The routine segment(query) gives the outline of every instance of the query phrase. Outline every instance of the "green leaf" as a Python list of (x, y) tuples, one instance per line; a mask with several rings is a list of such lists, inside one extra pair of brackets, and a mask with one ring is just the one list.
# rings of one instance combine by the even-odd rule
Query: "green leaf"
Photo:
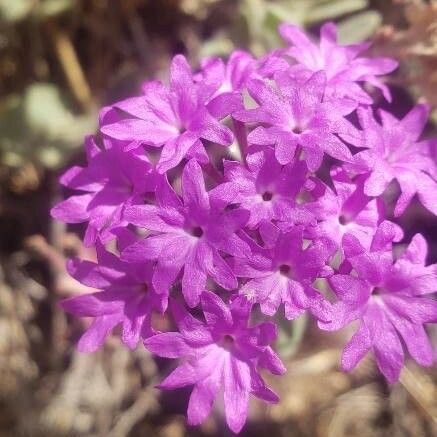
[(76, 116), (70, 111), (59, 90), (55, 85), (47, 83), (38, 83), (30, 86), (24, 91), (23, 95), (12, 95), (0, 101), (0, 150), (2, 154), (3, 162), (10, 163), (7, 165), (19, 165), (27, 161), (37, 162), (49, 168), (57, 168), (64, 164), (74, 150), (80, 147), (86, 134), (95, 131), (97, 115), (93, 112), (80, 116)]
[(0, 144), (7, 142), (14, 142), (22, 140), (28, 134), (28, 130), (24, 124), (23, 126), (23, 105), (22, 96), (14, 94), (3, 99), (0, 106)]
[(266, 14), (266, 3), (261, 0), (242, 0), (240, 8), (240, 13), (247, 21), (249, 26), (255, 31), (260, 30), (258, 31), (263, 32), (261, 28)]
[(237, 23), (245, 23), (247, 31), (246, 45), (249, 46), (253, 53), (257, 55), (262, 55), (267, 50), (282, 45), (277, 29), (279, 24), (285, 22), (295, 24), (303, 27), (328, 20), (333, 19), (365, 9), (368, 6), (369, 0), (278, 0), (274, 1), (258, 0), (241, 0), (239, 10), (242, 20), (236, 20)]
[(233, 42), (228, 38), (226, 34), (222, 33), (218, 33), (203, 43), (198, 54), (199, 58), (202, 58), (212, 56), (228, 56), (234, 48)]
[(11, 22), (16, 22), (24, 19), (31, 12), (34, 2), (31, 0), (0, 0), (0, 18), (6, 21)]
[(64, 13), (72, 9), (74, 5), (74, 0), (44, 0), (40, 3), (38, 11), (40, 15), (44, 18), (46, 17), (50, 17)]
[(376, 11), (371, 10), (359, 13), (341, 21), (338, 26), (339, 41), (343, 44), (350, 44), (364, 41), (370, 38), (380, 26), (382, 22), (382, 16)]
[(32, 85), (26, 90), (24, 98), (24, 113), (26, 121), (33, 133), (44, 137), (48, 140), (54, 142), (59, 141), (65, 144), (74, 143), (81, 141), (85, 133), (89, 130), (94, 129), (94, 122), (87, 116), (75, 117), (68, 108), (65, 103), (58, 88), (55, 85), (47, 83), (38, 83)]
[(334, 18), (354, 12), (362, 10), (368, 6), (368, 0), (333, 0), (335, 1), (324, 2), (317, 5), (312, 8), (311, 12), (307, 15), (306, 23), (309, 24), (323, 21)]
[(292, 24), (303, 26), (307, 13), (308, 5), (298, 5), (293, 3), (287, 2), (282, 2), (280, 3), (273, 3), (269, 4), (269, 12), (274, 15), (277, 21), (277, 24), (285, 22)]
[(59, 90), (55, 85), (47, 83), (39, 83), (29, 86), (25, 92), (24, 99), (24, 105), (26, 121), (32, 130), (38, 133), (53, 139), (57, 139), (61, 131), (68, 124), (73, 122), (73, 116), (67, 109), (61, 97)]

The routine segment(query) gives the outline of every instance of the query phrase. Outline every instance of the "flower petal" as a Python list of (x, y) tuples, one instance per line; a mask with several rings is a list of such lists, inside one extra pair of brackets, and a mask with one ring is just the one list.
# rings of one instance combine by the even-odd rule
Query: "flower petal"
[(225, 363), (224, 370), (224, 397), (226, 421), (230, 429), (235, 433), (239, 433), (244, 425), (248, 414), (249, 393), (251, 389), (251, 385), (250, 368), (248, 364), (229, 356)]
[(206, 290), (202, 293), (201, 300), (202, 308), (207, 324), (213, 326), (217, 325), (221, 325), (231, 327), (233, 323), (231, 313), (228, 306), (214, 293)]
[(196, 384), (191, 394), (189, 401), (187, 413), (188, 423), (191, 425), (198, 425), (204, 421), (211, 411), (214, 401), (221, 386), (221, 377), (222, 373), (220, 369), (215, 368), (211, 375)]
[(183, 387), (194, 384), (197, 380), (198, 376), (195, 370), (191, 364), (187, 362), (180, 365), (163, 380), (157, 387), (158, 388), (166, 390), (175, 389)]
[(355, 368), (358, 363), (367, 353), (371, 349), (372, 345), (372, 338), (367, 326), (363, 323), (361, 323), (358, 330), (347, 344), (344, 349), (342, 354), (341, 363), (342, 369), (347, 372), (348, 372)]
[(170, 358), (177, 358), (187, 356), (191, 352), (191, 348), (187, 345), (181, 333), (175, 332), (163, 332), (150, 337), (144, 340), (144, 344), (147, 349), (152, 353), (161, 357)]
[(100, 348), (103, 344), (106, 338), (110, 333), (114, 327), (122, 321), (122, 315), (118, 314), (113, 314), (109, 315), (106, 315), (96, 318), (87, 330), (81, 337), (78, 343), (77, 348), (79, 352), (90, 353), (94, 352)]

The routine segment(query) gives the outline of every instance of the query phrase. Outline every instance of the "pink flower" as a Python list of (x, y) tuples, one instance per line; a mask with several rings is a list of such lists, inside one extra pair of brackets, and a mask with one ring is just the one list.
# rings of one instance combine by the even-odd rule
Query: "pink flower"
[(302, 227), (295, 227), (288, 231), (282, 232), (272, 224), (265, 223), (260, 229), (265, 247), (261, 247), (252, 243), (252, 257), (244, 259), (234, 258), (234, 272), (239, 277), (249, 279), (240, 289), (240, 294), (244, 295), (253, 302), (259, 303), (263, 313), (270, 316), (277, 312), (280, 305), (284, 304), (286, 319), (293, 319), (304, 313), (307, 308), (319, 319), (327, 320), (331, 317), (329, 304), (324, 298), (312, 285), (317, 278), (327, 277), (334, 272), (327, 264), (329, 259), (336, 249), (329, 240), (321, 239), (312, 242), (304, 250), (303, 231)]
[(343, 351), (342, 368), (347, 371), (353, 369), (369, 350), (373, 349), (379, 369), (390, 382), (395, 382), (398, 378), (404, 362), (402, 339), (412, 357), (422, 366), (431, 366), (434, 360), (432, 347), (424, 328), (424, 324), (437, 322), (437, 301), (425, 295), (434, 293), (437, 288), (437, 265), (425, 266), (426, 250), (426, 242), (420, 234), (416, 234), (400, 259), (394, 262), (390, 248), (393, 237), (393, 227), (384, 222), (377, 230), (369, 252), (351, 235), (346, 234), (343, 243), (345, 252), (352, 269), (352, 274), (340, 274), (332, 276), (329, 281), (339, 300), (333, 307), (334, 316), (331, 322), (318, 324), (324, 329), (335, 330), (346, 325), (353, 320), (359, 320), (359, 328)]
[(372, 58), (358, 57), (358, 55), (369, 47), (368, 43), (357, 44), (342, 46), (337, 44), (337, 32), (336, 25), (332, 22), (323, 24), (320, 30), (320, 43), (316, 45), (299, 27), (288, 24), (282, 24), (279, 28), (281, 36), (293, 46), (284, 52), (298, 62), (289, 69), (295, 77), (308, 77), (312, 73), (319, 71), (324, 71), (327, 78), (327, 96), (337, 98), (348, 97), (360, 104), (373, 104), (372, 98), (360, 87), (359, 82), (366, 82), (380, 89), (387, 100), (391, 100), (390, 92), (377, 76), (388, 74), (397, 68), (398, 64), (395, 60), (388, 58)]
[(250, 217), (247, 226), (251, 229), (258, 227), (263, 220), (274, 220), (286, 222), (290, 224), (308, 223), (313, 220), (313, 215), (303, 206), (298, 205), (296, 199), (307, 180), (307, 169), (305, 163), (301, 161), (283, 166), (277, 162), (272, 149), (266, 148), (265, 150), (253, 153), (246, 157), (247, 166), (235, 161), (224, 161), (224, 171), (225, 179), (239, 193), (234, 200), (242, 208), (250, 211)]
[(400, 121), (392, 115), (380, 109), (379, 113), (382, 125), (374, 119), (371, 108), (358, 108), (358, 114), (362, 130), (360, 137), (351, 139), (359, 147), (364, 147), (368, 149), (355, 154), (352, 164), (346, 166), (353, 172), (368, 174), (368, 178), (364, 186), (364, 193), (370, 196), (380, 196), (394, 178), (398, 181), (402, 191), (395, 208), (395, 215), (398, 216), (402, 214), (416, 193), (422, 204), (433, 213), (437, 215), (437, 167), (435, 159), (431, 155), (431, 150), (437, 143), (436, 139), (430, 140), (418, 141), (428, 118), (429, 108), (424, 105), (417, 105)]
[(99, 238), (103, 243), (115, 238), (113, 230), (127, 225), (123, 215), (126, 206), (142, 203), (145, 193), (154, 191), (156, 185), (154, 172), (150, 163), (142, 150), (137, 148), (125, 153), (116, 142), (105, 140), (106, 148), (100, 150), (92, 136), (88, 136), (85, 143), (86, 147), (88, 166), (84, 168), (76, 166), (70, 168), (62, 175), (60, 182), (66, 187), (84, 192), (83, 194), (74, 195), (56, 205), (51, 211), (52, 216), (56, 219), (69, 223), (77, 223), (88, 222), (84, 242), (86, 246), (93, 245)]
[[(101, 109), (99, 137), (105, 147), (100, 149), (91, 137), (87, 139), (88, 167), (69, 169), (60, 180), (66, 187), (81, 191), (54, 207), (51, 215), (70, 223), (87, 223), (85, 245), (97, 245), (98, 262), (71, 260), (68, 269), (76, 279), (101, 291), (68, 299), (60, 305), (73, 314), (94, 319), (78, 344), (81, 351), (95, 351), (117, 325), (122, 325), (122, 341), (132, 349), (141, 340), (154, 355), (180, 359), (178, 367), (160, 384), (163, 389), (193, 386), (188, 408), (188, 423), (199, 424), (207, 417), (220, 390), (224, 394), (226, 421), (233, 432), (240, 432), (246, 420), (250, 393), (270, 403), (279, 400), (259, 375), (263, 367), (278, 375), (286, 370), (270, 346), (276, 337), (276, 323), (291, 320), (308, 311), (323, 330), (337, 330), (356, 320), (358, 329), (343, 351), (342, 367), (351, 371), (367, 352), (373, 349), (380, 370), (391, 383), (398, 378), (404, 361), (404, 343), (413, 359), (425, 367), (433, 364), (434, 354), (424, 326), (437, 321), (437, 303), (431, 296), (437, 289), (437, 264), (426, 266), (426, 241), (418, 233), (401, 256), (393, 259), (393, 244), (403, 239), (403, 229), (391, 221), (391, 199), (383, 193), (394, 179), (402, 191), (395, 208), (395, 216), (402, 213), (416, 193), (424, 206), (437, 215), (437, 140), (419, 140), (428, 117), (428, 107), (419, 104), (401, 120), (382, 110), (374, 120), (374, 103), (361, 84), (377, 86), (388, 100), (391, 94), (380, 78), (398, 65), (392, 59), (359, 57), (368, 44), (338, 45), (335, 25), (329, 22), (321, 27), (320, 42), (315, 43), (298, 27), (283, 24), (279, 31), (292, 46), (271, 51), (260, 59), (237, 49), (226, 62), (214, 57), (202, 61), (200, 70), (193, 72), (182, 54), (172, 58), (169, 86), (154, 81), (143, 84), (143, 94)], [(152, 312), (165, 314), (169, 297), (178, 332), (157, 333), (152, 325)], [(116, 239), (118, 255), (112, 254), (103, 246)], [(226, 146), (233, 145), (222, 154), (214, 144)], [(251, 314), (261, 321), (248, 327)], [(186, 301), (189, 310), (175, 302)], [(320, 284), (330, 284), (333, 294)], [(205, 320), (196, 318), (201, 308)], [(357, 115), (360, 128), (353, 126)]]
[(337, 134), (352, 135), (351, 131), (355, 131), (354, 127), (343, 117), (354, 109), (347, 101), (323, 102), (326, 79), (324, 72), (318, 72), (311, 76), (308, 80), (301, 84), (297, 83), (285, 75), (277, 76), (278, 89), (258, 79), (254, 79), (249, 82), (247, 87), (250, 94), (259, 106), (255, 108), (237, 112), (232, 115), (240, 121), (263, 124), (254, 129), (248, 136), (249, 143), (253, 145), (268, 146), (275, 145), (275, 155), (279, 163), (283, 165), (290, 163), (301, 154), (299, 150), (303, 150), (304, 158), (310, 171), (315, 171), (320, 167), (324, 153), (342, 161), (349, 161), (353, 158), (348, 147), (338, 138)]
[[(113, 105), (130, 116), (129, 117), (101, 127), (103, 133), (113, 138), (124, 141), (137, 141), (155, 147), (162, 147), (161, 155), (157, 166), (158, 172), (163, 173), (179, 164), (183, 158), (189, 154), (203, 161), (208, 160), (202, 141), (208, 141), (229, 147), (233, 140), (232, 131), (218, 122), (216, 118), (211, 115), (206, 105), (215, 89), (211, 86), (203, 82), (195, 83), (190, 66), (182, 55), (178, 55), (173, 58), (171, 69), (171, 79), (169, 88), (159, 82), (151, 82), (143, 88), (144, 95), (139, 97), (133, 97)], [(228, 114), (220, 114), (222, 118)], [(222, 101), (222, 106), (227, 103)]]
[(80, 339), (78, 345), (78, 350), (82, 352), (94, 352), (102, 345), (106, 338), (117, 325), (122, 324), (122, 341), (129, 347), (134, 349), (141, 338), (146, 338), (156, 332), (151, 325), (151, 316), (153, 311), (162, 313), (166, 310), (168, 295), (156, 293), (151, 282), (153, 266), (150, 262), (141, 264), (125, 263), (99, 245), (97, 249), (98, 259), (97, 263), (75, 259), (69, 260), (68, 269), (70, 275), (83, 284), (101, 290), (95, 293), (80, 295), (65, 299), (61, 303), (62, 308), (66, 311), (80, 317), (90, 317), (94, 319), (92, 323)]
[(230, 56), (226, 64), (219, 58), (211, 57), (202, 61), (202, 76), (207, 83), (214, 84), (216, 90), (213, 97), (229, 92), (242, 90), (252, 75), (256, 71), (257, 61), (250, 53), (240, 50), (235, 50)]
[(157, 189), (157, 205), (141, 205), (130, 208), (126, 211), (126, 217), (129, 222), (149, 230), (152, 234), (134, 244), (123, 252), (123, 259), (130, 261), (157, 260), (157, 264), (153, 277), (154, 286), (162, 292), (166, 292), (183, 267), (182, 290), (186, 301), (190, 307), (196, 306), (209, 276), (225, 289), (231, 290), (237, 287), (237, 280), (224, 259), (224, 254), (235, 256), (247, 256), (250, 252), (249, 245), (238, 236), (237, 231), (243, 228), (248, 219), (248, 213), (243, 210), (225, 210), (226, 205), (230, 203), (236, 194), (232, 186), (225, 183), (206, 193), (201, 167), (194, 159), (186, 164), (182, 176), (182, 201), (163, 178)]
[(365, 179), (361, 176), (351, 179), (341, 167), (333, 167), (330, 173), (334, 190), (325, 184), (318, 181), (317, 186), (312, 192), (318, 196), (315, 200), (306, 204), (306, 209), (314, 214), (318, 221), (317, 225), (306, 229), (307, 235), (313, 237), (324, 237), (334, 241), (341, 249), (342, 236), (347, 233), (356, 236), (364, 247), (369, 248), (376, 229), (379, 224), (385, 217), (384, 204), (381, 198), (374, 199), (364, 194), (363, 188)]
[(180, 332), (166, 332), (147, 338), (144, 343), (147, 349), (158, 356), (169, 358), (182, 358), (181, 364), (158, 386), (162, 389), (173, 389), (190, 385), (194, 386), (189, 402), (187, 415), (189, 425), (199, 425), (209, 414), (216, 397), (223, 389), (226, 419), (229, 428), (236, 433), (240, 432), (246, 421), (248, 411), (249, 395), (251, 394), (269, 403), (277, 403), (278, 396), (266, 386), (259, 373), (258, 368), (263, 367), (275, 374), (283, 374), (286, 369), (269, 345), (276, 337), (276, 328), (274, 324), (266, 322), (251, 327), (247, 327), (251, 306), (243, 297), (237, 297), (231, 302), (229, 308), (215, 293), (204, 291), (201, 300), (205, 322), (196, 319), (174, 302), (173, 307), (173, 314)]

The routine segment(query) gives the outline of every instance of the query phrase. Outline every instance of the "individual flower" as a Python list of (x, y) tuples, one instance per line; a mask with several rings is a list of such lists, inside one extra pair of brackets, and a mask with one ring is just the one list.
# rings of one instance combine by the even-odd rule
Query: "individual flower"
[(391, 250), (387, 250), (391, 245), (393, 238), (393, 227), (388, 222), (382, 222), (375, 235), (370, 251), (366, 251), (356, 238), (347, 234), (344, 237), (343, 245), (348, 261), (353, 269), (351, 274), (338, 274), (331, 277), (329, 281), (339, 301), (333, 305), (333, 317), (331, 322), (318, 324), (324, 329), (333, 330), (341, 328), (353, 320), (360, 320), (358, 329), (343, 351), (342, 360), (342, 368), (346, 371), (353, 369), (369, 350), (373, 349), (378, 367), (389, 382), (395, 382), (399, 377), (404, 361), (403, 341), (412, 357), (422, 366), (430, 366), (433, 362), (433, 350), (424, 328), (424, 324), (437, 322), (437, 301), (425, 295), (433, 293), (437, 290), (437, 265), (425, 266), (426, 252), (426, 242), (422, 235), (416, 234), (400, 259), (393, 263)]
[[(193, 155), (203, 161), (208, 158), (201, 140), (209, 141), (220, 145), (229, 146), (233, 140), (233, 135), (231, 130), (219, 122), (209, 111), (206, 105), (215, 90), (212, 86), (202, 82), (195, 83), (192, 72), (184, 56), (178, 55), (173, 58), (170, 74), (170, 86), (168, 87), (157, 81), (148, 83), (143, 89), (144, 94), (139, 97), (133, 97), (117, 103), (112, 106), (128, 114), (129, 118), (123, 118), (113, 123), (102, 125), (101, 130), (104, 134), (116, 139), (124, 141), (136, 141), (154, 147), (162, 147), (160, 158), (157, 166), (158, 172), (163, 173), (179, 164), (184, 157)], [(215, 111), (224, 113), (217, 107)], [(222, 118), (227, 114), (220, 113)], [(227, 103), (222, 100), (222, 106)]]
[(228, 307), (215, 293), (205, 291), (202, 295), (201, 301), (205, 322), (198, 320), (177, 305), (173, 305), (173, 314), (180, 332), (167, 332), (158, 334), (145, 340), (144, 344), (149, 351), (161, 357), (183, 359), (178, 367), (160, 383), (159, 388), (168, 390), (193, 385), (187, 412), (189, 425), (197, 425), (204, 421), (211, 411), (214, 401), (219, 392), (223, 390), (226, 420), (229, 428), (237, 434), (245, 424), (248, 412), (249, 395), (251, 394), (269, 403), (276, 403), (279, 399), (275, 393), (267, 387), (259, 373), (258, 368), (265, 368), (274, 374), (283, 374), (286, 369), (269, 344), (276, 339), (276, 327), (273, 323), (265, 322), (248, 328), (251, 305), (241, 296), (234, 299)]
[(353, 140), (357, 146), (367, 148), (355, 155), (352, 163), (346, 166), (353, 172), (369, 174), (364, 186), (364, 193), (369, 196), (380, 196), (392, 180), (396, 179), (400, 186), (401, 194), (397, 201), (394, 213), (397, 217), (403, 213), (413, 197), (417, 193), (420, 202), (430, 211), (437, 215), (437, 167), (435, 159), (432, 155), (432, 149), (437, 143), (436, 139), (419, 141), (421, 135), (428, 118), (429, 110), (426, 105), (416, 105), (401, 121), (389, 113), (382, 110), (379, 111), (381, 124), (376, 121), (370, 108), (358, 108), (358, 114), (362, 130), (359, 140), (355, 137)]
[(249, 145), (275, 146), (275, 155), (279, 163), (285, 165), (300, 157), (300, 150), (303, 150), (304, 158), (310, 171), (315, 171), (320, 167), (325, 153), (342, 161), (349, 161), (352, 157), (349, 149), (337, 135), (343, 133), (352, 136), (353, 126), (343, 117), (354, 109), (346, 100), (338, 100), (334, 102), (323, 101), (326, 78), (324, 72), (317, 72), (302, 84), (298, 83), (283, 75), (277, 77), (280, 85), (276, 88), (262, 80), (256, 79), (250, 80), (247, 87), (250, 94), (259, 106), (254, 109), (238, 111), (232, 115), (237, 119), (244, 122), (263, 124), (254, 129), (248, 136)]
[(240, 50), (234, 50), (225, 64), (220, 58), (214, 57), (208, 58), (202, 61), (202, 67), (201, 76), (209, 83), (213, 84), (217, 88), (212, 97), (228, 92), (240, 91), (244, 88), (248, 80), (256, 70), (257, 65), (257, 61), (250, 53)]
[(307, 77), (313, 72), (324, 71), (327, 78), (327, 87), (326, 92), (329, 97), (346, 97), (351, 98), (360, 104), (373, 104), (372, 98), (361, 88), (358, 82), (366, 82), (380, 89), (387, 100), (391, 100), (389, 88), (377, 77), (390, 73), (397, 68), (398, 64), (395, 60), (388, 58), (375, 58), (358, 57), (358, 55), (369, 47), (369, 43), (364, 43), (342, 46), (337, 43), (337, 29), (335, 24), (331, 22), (323, 25), (320, 30), (320, 43), (316, 44), (297, 26), (283, 23), (279, 28), (280, 35), (293, 46), (289, 48), (284, 52), (295, 59), (298, 63), (290, 67), (289, 72), (295, 77)]
[(156, 294), (151, 281), (153, 270), (152, 262), (144, 262), (140, 264), (122, 262), (116, 255), (107, 251), (99, 244), (97, 248), (97, 263), (85, 260), (73, 259), (68, 262), (67, 267), (70, 275), (81, 283), (99, 290), (94, 293), (79, 295), (61, 301), (61, 307), (67, 312), (80, 317), (90, 317), (94, 319), (92, 323), (81, 337), (78, 343), (78, 350), (82, 352), (93, 352), (102, 346), (106, 338), (117, 325), (122, 324), (122, 332), (121, 336), (123, 343), (132, 349), (136, 347), (138, 341), (155, 333), (151, 323), (152, 311), (164, 313), (167, 306), (168, 294)]
[[(282, 48), (280, 49), (275, 49), (269, 52), (263, 56), (259, 59), (258, 64), (257, 72), (262, 78), (269, 79), (274, 79), (275, 75), (279, 72), (290, 71), (290, 63), (285, 59), (284, 54), (284, 49)], [(303, 75), (299, 76), (303, 78)]]
[(115, 141), (105, 140), (105, 148), (99, 148), (92, 136), (88, 136), (85, 141), (88, 165), (84, 167), (74, 166), (67, 170), (60, 178), (61, 184), (71, 189), (85, 192), (81, 194), (74, 195), (52, 207), (51, 214), (53, 218), (69, 223), (79, 223), (88, 222), (84, 242), (86, 246), (92, 245), (99, 239), (104, 243), (114, 238), (113, 230), (128, 225), (123, 216), (125, 206), (143, 202), (145, 194), (155, 189), (155, 175), (148, 159), (140, 147), (126, 152)]
[(260, 304), (261, 311), (267, 315), (272, 316), (277, 312), (280, 305), (284, 303), (285, 315), (286, 319), (294, 319), (309, 309), (313, 315), (322, 320), (327, 320), (331, 317), (329, 302), (312, 286), (316, 279), (326, 277), (334, 272), (327, 264), (335, 249), (332, 243), (326, 239), (317, 239), (304, 248), (303, 227), (294, 227), (282, 233), (275, 225), (266, 222), (259, 228), (263, 239), (264, 247), (258, 246), (252, 243), (252, 256), (245, 259), (234, 258), (233, 267), (236, 276), (249, 279), (240, 289), (239, 293), (244, 295), (251, 301)]
[(297, 197), (307, 181), (307, 166), (301, 161), (283, 166), (278, 163), (271, 148), (266, 148), (262, 151), (252, 153), (246, 157), (246, 166), (236, 161), (224, 161), (224, 179), (234, 186), (238, 194), (234, 201), (242, 208), (250, 212), (250, 216), (247, 226), (252, 229), (257, 227), (261, 222), (274, 220), (287, 222), (291, 225), (298, 223), (310, 223), (314, 216), (302, 206), (297, 204)]
[(226, 211), (225, 207), (235, 198), (237, 193), (230, 184), (222, 184), (206, 192), (202, 171), (198, 163), (193, 159), (185, 165), (182, 176), (182, 201), (169, 185), (167, 179), (163, 178), (156, 191), (156, 205), (138, 205), (127, 209), (126, 214), (127, 220), (131, 223), (151, 231), (149, 235), (125, 250), (122, 255), (126, 261), (158, 260), (152, 280), (157, 290), (166, 291), (175, 280), (183, 267), (182, 290), (188, 306), (193, 307), (198, 304), (200, 295), (205, 287), (208, 276), (224, 288), (230, 290), (237, 287), (237, 280), (224, 258), (224, 254), (244, 257), (250, 253), (250, 247), (236, 232), (243, 228), (248, 219), (247, 211), (235, 209)]
[[(376, 229), (385, 216), (383, 200), (379, 198), (373, 199), (364, 194), (363, 187), (365, 178), (358, 176), (353, 179), (340, 167), (333, 167), (330, 172), (334, 190), (322, 182), (317, 180), (317, 187), (313, 191), (321, 191), (313, 202), (309, 202), (305, 205), (306, 209), (314, 214), (318, 221), (316, 227), (307, 227), (307, 235), (314, 237), (326, 237), (333, 241), (341, 248), (342, 237), (346, 232), (356, 236), (364, 247), (369, 248)], [(403, 237), (400, 232), (399, 238)]]

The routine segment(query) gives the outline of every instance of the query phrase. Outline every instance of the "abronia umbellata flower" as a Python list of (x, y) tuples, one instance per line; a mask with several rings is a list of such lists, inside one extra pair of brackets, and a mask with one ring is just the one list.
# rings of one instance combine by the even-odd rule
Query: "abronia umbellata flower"
[(200, 424), (209, 414), (216, 396), (223, 389), (226, 419), (231, 430), (238, 433), (244, 425), (248, 412), (249, 393), (269, 403), (276, 403), (279, 399), (276, 394), (266, 386), (257, 368), (265, 368), (275, 374), (285, 373), (285, 368), (281, 361), (269, 345), (276, 337), (276, 326), (268, 321), (251, 327), (247, 326), (251, 308), (251, 304), (242, 296), (235, 298), (228, 307), (217, 295), (209, 291), (204, 291), (201, 298), (201, 302), (205, 323), (196, 319), (178, 305), (173, 306), (173, 313), (180, 332), (165, 332), (145, 339), (146, 348), (159, 356), (169, 358), (183, 358), (182, 362), (159, 386), (164, 389), (173, 389), (194, 384), (188, 407), (188, 423), (195, 425)]
[(134, 206), (126, 210), (126, 219), (136, 225), (147, 229), (153, 233), (126, 249), (123, 254), (123, 259), (130, 261), (157, 260), (153, 281), (157, 289), (164, 293), (174, 281), (183, 267), (183, 273), (181, 282), (183, 294), (188, 305), (192, 308), (198, 304), (200, 295), (205, 287), (208, 276), (212, 277), (218, 284), (229, 290), (237, 287), (237, 281), (232, 271), (223, 258), (223, 253), (236, 256), (249, 256), (250, 249), (247, 243), (235, 232), (244, 227), (248, 219), (247, 211), (237, 209), (226, 211), (225, 208), (237, 191), (228, 183), (220, 185), (206, 193), (201, 167), (194, 159), (185, 165), (182, 175), (182, 198), (181, 200), (164, 179), (157, 189), (157, 205)]
[(130, 348), (134, 349), (140, 339), (150, 336), (155, 332), (151, 324), (152, 311), (163, 313), (166, 309), (168, 296), (164, 294), (157, 294), (151, 283), (153, 268), (152, 263), (135, 264), (122, 262), (119, 258), (98, 245), (98, 256), (97, 263), (85, 260), (73, 259), (69, 261), (68, 270), (71, 276), (83, 284), (100, 290), (94, 293), (79, 295), (65, 299), (61, 303), (62, 309), (77, 316), (94, 318), (93, 322), (79, 340), (78, 347), (81, 352), (92, 352), (98, 349), (103, 343), (105, 339), (117, 325), (122, 324), (122, 340)]
[(369, 252), (351, 235), (345, 234), (343, 245), (348, 261), (352, 267), (354, 274), (339, 274), (332, 276), (329, 281), (340, 301), (332, 308), (336, 315), (335, 319), (323, 326), (327, 329), (339, 329), (357, 318), (360, 322), (358, 329), (343, 351), (342, 366), (345, 370), (352, 370), (368, 351), (373, 348), (378, 366), (386, 378), (391, 382), (396, 382), (404, 363), (404, 354), (401, 338), (411, 355), (420, 365), (431, 366), (434, 360), (432, 346), (423, 325), (437, 322), (437, 301), (426, 295), (434, 293), (437, 287), (437, 264), (425, 266), (427, 249), (426, 242), (421, 234), (416, 234), (400, 259), (394, 262), (391, 251), (386, 250), (393, 236), (382, 223), (375, 235)]
[[(61, 304), (67, 312), (94, 319), (78, 343), (81, 351), (97, 350), (116, 327), (121, 324), (121, 340), (132, 349), (141, 341), (156, 356), (179, 359), (177, 367), (158, 386), (163, 389), (193, 386), (187, 412), (189, 424), (198, 425), (209, 415), (217, 396), (223, 393), (227, 425), (235, 432), (242, 430), (248, 414), (249, 394), (272, 404), (279, 399), (261, 379), (260, 368), (281, 375), (286, 369), (272, 348), (277, 328), (307, 311), (323, 330), (337, 330), (356, 320), (358, 329), (343, 351), (342, 368), (351, 371), (369, 350), (373, 350), (380, 370), (391, 384), (397, 380), (404, 363), (404, 346), (419, 365), (430, 366), (435, 356), (425, 325), (437, 322), (437, 305), (433, 295), (437, 289), (436, 264), (426, 265), (426, 240), (417, 233), (401, 256), (394, 258), (403, 235), (402, 227), (392, 221), (390, 200), (383, 193), (394, 179), (402, 191), (394, 209), (396, 217), (404, 212), (415, 194), (428, 210), (437, 214), (436, 139), (420, 140), (428, 115), (427, 107), (419, 104), (400, 120), (385, 111), (378, 111), (378, 121), (373, 116), (377, 101), (363, 83), (379, 88), (388, 100), (392, 96), (380, 76), (392, 71), (398, 64), (393, 59), (360, 57), (368, 44), (338, 45), (334, 23), (323, 24), (319, 44), (295, 26), (283, 24), (279, 32), (291, 46), (271, 51), (260, 59), (236, 49), (226, 62), (212, 57), (201, 61), (199, 71), (193, 71), (183, 55), (175, 56), (171, 64), (169, 85), (156, 81), (143, 83), (141, 94), (101, 109), (99, 134), (86, 140), (88, 164), (86, 168), (72, 167), (60, 180), (68, 188), (81, 191), (55, 206), (51, 215), (68, 223), (86, 223), (85, 244), (97, 247), (97, 262), (72, 259), (68, 268), (73, 277), (97, 292), (70, 297)], [(154, 312), (174, 320), (176, 332), (157, 332)], [(169, 300), (173, 311), (166, 311)]]
[(390, 73), (397, 68), (398, 63), (394, 60), (389, 58), (366, 58), (358, 55), (369, 47), (369, 43), (362, 43), (342, 46), (337, 43), (337, 30), (334, 23), (326, 23), (321, 27), (319, 45), (315, 44), (301, 29), (294, 25), (286, 24), (281, 25), (279, 29), (281, 36), (292, 46), (284, 52), (298, 62), (290, 67), (290, 73), (297, 77), (302, 76), (307, 77), (311, 72), (324, 71), (327, 78), (327, 94), (336, 97), (342, 97), (346, 96), (361, 104), (371, 104), (373, 100), (360, 86), (360, 82), (366, 82), (380, 89), (387, 100), (392, 100), (388, 87), (377, 77)]
[[(182, 159), (194, 148), (200, 149), (207, 158), (206, 153), (203, 148), (202, 139), (221, 145), (228, 146), (232, 143), (233, 136), (231, 130), (219, 122), (208, 110), (207, 102), (215, 90), (213, 86), (202, 82), (195, 82), (191, 70), (184, 56), (178, 55), (173, 60), (171, 67), (171, 82), (169, 88), (159, 82), (152, 82), (147, 86), (143, 87), (144, 95), (139, 97), (134, 97), (115, 104), (114, 107), (136, 118), (125, 118), (102, 127), (102, 132), (115, 139), (126, 141), (139, 141), (154, 147), (162, 147), (160, 159), (157, 167), (159, 172), (163, 173), (179, 164)], [(226, 101), (221, 103), (226, 106)]]
[(424, 105), (416, 105), (401, 121), (383, 109), (379, 112), (381, 124), (374, 120), (371, 108), (358, 108), (358, 114), (362, 130), (360, 138), (355, 140), (356, 146), (367, 148), (355, 155), (352, 163), (349, 167), (352, 172), (369, 174), (364, 186), (364, 191), (367, 195), (376, 197), (381, 195), (393, 179), (397, 180), (400, 186), (401, 194), (396, 204), (394, 214), (398, 216), (403, 213), (413, 197), (417, 193), (422, 204), (433, 213), (437, 215), (437, 166), (435, 158), (432, 154), (434, 148), (437, 143), (435, 139), (419, 141), (421, 135), (428, 118), (429, 109)]

